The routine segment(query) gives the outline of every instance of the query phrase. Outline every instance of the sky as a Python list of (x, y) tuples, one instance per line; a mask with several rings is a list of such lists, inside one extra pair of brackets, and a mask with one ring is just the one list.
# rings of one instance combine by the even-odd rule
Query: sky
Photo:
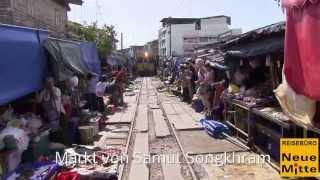
[(196, 17), (194, 18), (222, 15), (230, 16), (232, 20), (231, 28), (242, 28), (243, 32), (245, 32), (274, 23), (285, 20), (285, 16), (275, 0), (84, 0), (83, 6), (71, 5), (71, 10), (68, 14), (69, 20), (83, 24), (84, 22), (88, 23), (97, 21), (99, 25), (105, 24), (110, 25), (114, 25), (118, 35), (118, 39), (120, 40), (120, 33), (122, 32), (124, 36), (124, 48), (128, 47), (132, 45), (142, 45), (152, 40), (157, 39), (159, 29), (161, 25), (160, 20), (165, 17)]

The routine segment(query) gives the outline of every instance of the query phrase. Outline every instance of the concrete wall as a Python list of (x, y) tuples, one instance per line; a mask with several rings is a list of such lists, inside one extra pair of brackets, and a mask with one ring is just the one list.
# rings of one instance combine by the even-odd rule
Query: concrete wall
[(59, 37), (63, 37), (66, 29), (67, 19), (67, 9), (62, 5), (53, 0), (2, 0), (0, 1), (10, 1), (10, 6), (7, 8), (11, 11), (11, 16), (7, 22), (5, 18), (0, 16), (0, 22), (5, 23), (12, 24), (20, 26), (24, 26), (49, 30), (51, 35)]
[[(200, 35), (200, 31), (195, 30), (195, 24), (174, 24), (176, 25), (172, 25), (171, 29), (172, 37), (172, 54), (176, 56), (182, 56), (184, 53), (184, 47), (183, 49), (184, 41), (184, 36), (198, 36)], [(168, 54), (170, 53), (169, 51)]]
[(0, 22), (6, 24), (10, 24), (12, 22), (12, 18), (10, 8), (11, 5), (10, 0), (1, 0), (0, 3)]
[(224, 32), (228, 31), (229, 29), (227, 22), (226, 23), (227, 19), (224, 17), (220, 17), (222, 18), (203, 19), (201, 19), (201, 28), (200, 33), (199, 31), (200, 36), (215, 36)]

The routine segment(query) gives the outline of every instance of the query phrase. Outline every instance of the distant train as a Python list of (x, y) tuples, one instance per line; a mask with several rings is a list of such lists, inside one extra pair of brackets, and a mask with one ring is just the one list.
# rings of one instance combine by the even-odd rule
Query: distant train
[(152, 58), (150, 59), (141, 59), (137, 61), (136, 67), (136, 71), (138, 75), (143, 76), (151, 76), (156, 75), (157, 69), (157, 65), (158, 63), (157, 58)]

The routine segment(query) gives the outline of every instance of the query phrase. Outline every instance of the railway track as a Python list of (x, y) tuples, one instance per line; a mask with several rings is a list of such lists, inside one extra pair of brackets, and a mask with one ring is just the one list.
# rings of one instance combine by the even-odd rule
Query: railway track
[[(134, 119), (131, 124), (126, 146), (124, 152), (129, 158), (129, 162), (126, 164), (121, 164), (119, 168), (119, 180), (135, 180), (139, 178), (139, 180), (166, 180), (173, 179), (177, 180), (181, 179), (194, 180), (198, 180), (197, 176), (192, 164), (187, 159), (185, 150), (184, 150), (176, 131), (174, 124), (170, 123), (160, 101), (159, 95), (152, 83), (151, 78), (144, 78), (141, 85), (137, 103), (138, 104)], [(159, 156), (164, 157), (175, 155), (179, 156), (179, 164), (172, 164), (168, 165), (161, 161), (151, 162), (147, 162), (146, 164), (138, 165), (134, 164), (134, 154), (136, 146), (143, 146), (143, 142), (140, 141), (141, 134), (147, 134), (148, 138), (148, 152), (146, 155), (152, 159)], [(170, 133), (164, 137), (156, 137), (156, 123), (152, 113), (157, 110), (161, 110), (165, 123)], [(147, 116), (147, 131), (140, 131), (138, 126), (142, 123), (143, 116)], [(146, 114), (139, 114), (139, 108), (144, 106), (148, 107)], [(150, 99), (156, 99), (156, 105), (155, 102), (150, 102)], [(135, 143), (142, 143), (141, 145)], [(134, 172), (139, 171), (141, 172)]]

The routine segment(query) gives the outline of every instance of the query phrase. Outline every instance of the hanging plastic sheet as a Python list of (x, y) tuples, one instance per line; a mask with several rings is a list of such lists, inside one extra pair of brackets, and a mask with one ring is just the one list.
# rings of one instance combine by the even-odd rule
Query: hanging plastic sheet
[(47, 63), (44, 51), (42, 47), (43, 43), (48, 37), (48, 33), (45, 31), (5, 25), (0, 25), (0, 53), (1, 57), (0, 64), (0, 105), (8, 103), (13, 100), (31, 93), (40, 89), (42, 86), (46, 71)]
[(86, 65), (84, 64), (80, 44), (79, 42), (66, 41), (57, 39), (53, 39), (49, 38), (45, 43), (45, 47), (51, 55), (51, 59), (50, 64), (53, 70), (53, 72), (56, 78), (60, 81), (64, 81), (64, 80), (72, 78), (75, 74), (78, 74), (87, 75), (90, 71)]
[(282, 77), (283, 81), (281, 85), (274, 91), (277, 98), (283, 110), (290, 118), (292, 120), (297, 123), (306, 127), (314, 125), (313, 124), (313, 119), (316, 113), (316, 101), (309, 98), (303, 95), (300, 95), (296, 93), (288, 83), (287, 83), (285, 74), (283, 72)]
[(93, 42), (82, 42), (80, 43), (82, 54), (82, 59), (84, 63), (87, 67), (90, 72), (95, 74), (97, 75), (101, 75), (101, 62), (98, 56), (98, 54), (96, 46)]

